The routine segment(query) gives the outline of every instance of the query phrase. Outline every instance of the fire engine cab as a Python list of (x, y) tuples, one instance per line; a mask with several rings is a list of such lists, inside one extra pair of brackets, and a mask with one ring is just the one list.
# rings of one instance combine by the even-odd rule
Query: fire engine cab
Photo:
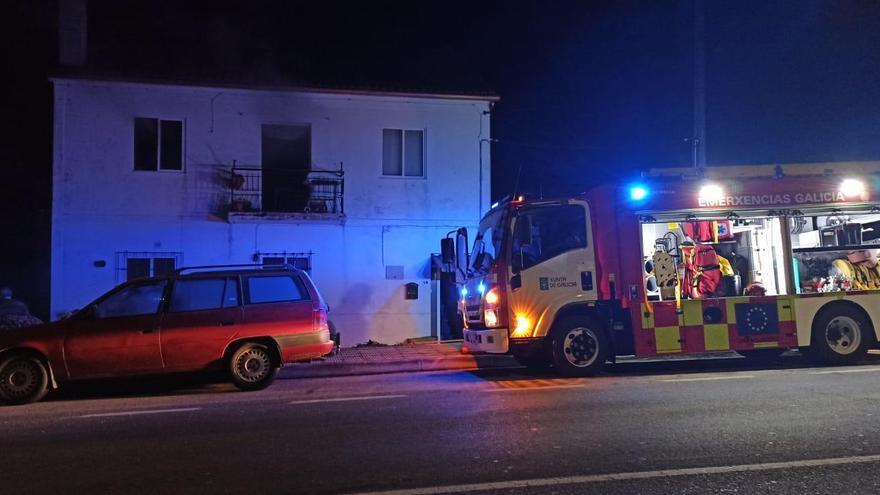
[(749, 357), (777, 356), (787, 349), (799, 349), (819, 361), (838, 364), (858, 361), (880, 338), (880, 195), (880, 163), (860, 163), (652, 170), (633, 183), (597, 187), (581, 196), (554, 199), (514, 198), (496, 205), (481, 219), (472, 248), (464, 257), (459, 302), (466, 352), (511, 353), (525, 365), (552, 366), (562, 374), (577, 376), (595, 373), (618, 356), (650, 357), (663, 354), (735, 351)]

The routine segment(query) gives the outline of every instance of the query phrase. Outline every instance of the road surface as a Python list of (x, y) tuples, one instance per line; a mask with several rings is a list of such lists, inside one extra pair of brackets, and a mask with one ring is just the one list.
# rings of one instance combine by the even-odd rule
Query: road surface
[(795, 356), (772, 366), (754, 367), (739, 359), (684, 363), (629, 363), (593, 379), (570, 379), (519, 369), (467, 372), (440, 372), (311, 379), (282, 379), (266, 391), (244, 394), (225, 384), (178, 378), (78, 385), (34, 405), (0, 408), (0, 493), (116, 492), (133, 493), (366, 493), (399, 490), (398, 494), (453, 493), (573, 494), (578, 493), (880, 493), (880, 359), (873, 355), (867, 363), (854, 367), (814, 368)]

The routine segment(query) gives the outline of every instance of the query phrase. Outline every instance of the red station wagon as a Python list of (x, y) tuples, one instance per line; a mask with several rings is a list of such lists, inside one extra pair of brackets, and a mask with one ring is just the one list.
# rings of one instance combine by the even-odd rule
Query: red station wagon
[(22, 404), (39, 400), (60, 383), (82, 379), (186, 372), (225, 367), (234, 385), (243, 390), (259, 390), (271, 385), (283, 363), (319, 358), (335, 350), (327, 319), (327, 306), (307, 273), (292, 267), (267, 267), (251, 265), (228, 265), (220, 267), (181, 268), (170, 275), (134, 280), (118, 286), (69, 318), (48, 324), (0, 332), (0, 402)]

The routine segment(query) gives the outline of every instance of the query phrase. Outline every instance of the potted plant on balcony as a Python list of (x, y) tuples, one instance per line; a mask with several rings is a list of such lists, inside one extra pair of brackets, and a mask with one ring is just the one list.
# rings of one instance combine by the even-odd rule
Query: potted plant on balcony
[(232, 187), (237, 190), (241, 189), (244, 185), (246, 181), (243, 175), (237, 173), (233, 173), (230, 180)]
[(231, 211), (242, 212), (251, 210), (251, 205), (252, 205), (251, 201), (244, 198), (234, 198), (231, 202)]

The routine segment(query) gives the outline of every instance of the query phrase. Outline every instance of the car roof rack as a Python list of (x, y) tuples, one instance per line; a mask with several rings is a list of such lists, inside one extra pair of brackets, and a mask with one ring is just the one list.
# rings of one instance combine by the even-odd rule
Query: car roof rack
[(196, 271), (202, 271), (206, 272), (215, 271), (221, 271), (225, 269), (238, 268), (248, 268), (256, 270), (277, 270), (298, 271), (297, 268), (290, 264), (223, 264), (219, 265), (209, 265), (182, 267), (174, 270), (173, 274), (181, 275), (185, 272)]

